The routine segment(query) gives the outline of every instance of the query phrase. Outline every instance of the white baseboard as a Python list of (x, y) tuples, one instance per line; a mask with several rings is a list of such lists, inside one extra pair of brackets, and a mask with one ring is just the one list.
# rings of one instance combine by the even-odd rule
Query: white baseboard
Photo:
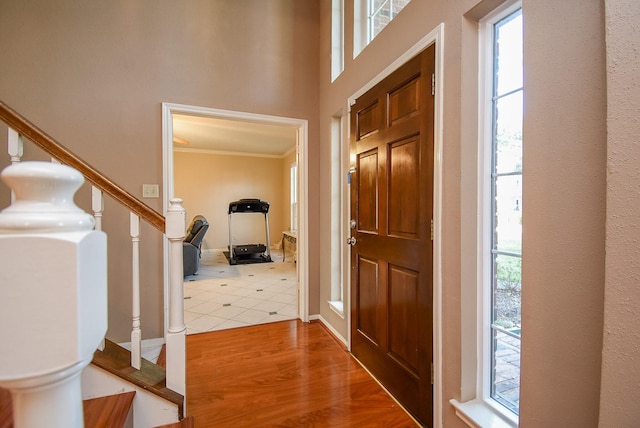
[(343, 343), (348, 350), (348, 342), (337, 330), (320, 315), (315, 315), (316, 319), (318, 319), (323, 323), (325, 327), (331, 331), (333, 335)]

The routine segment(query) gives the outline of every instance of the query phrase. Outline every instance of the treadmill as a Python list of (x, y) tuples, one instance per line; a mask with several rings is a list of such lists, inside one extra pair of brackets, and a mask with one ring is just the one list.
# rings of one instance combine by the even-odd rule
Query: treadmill
[[(268, 221), (269, 203), (255, 198), (253, 199), (242, 199), (229, 203), (228, 213), (229, 221), (229, 261), (230, 265), (234, 265), (239, 262), (271, 262), (269, 225)], [(237, 214), (242, 214), (244, 213), (261, 213), (264, 215), (266, 238), (266, 244), (247, 244), (241, 245), (233, 243), (232, 224), (232, 217)]]

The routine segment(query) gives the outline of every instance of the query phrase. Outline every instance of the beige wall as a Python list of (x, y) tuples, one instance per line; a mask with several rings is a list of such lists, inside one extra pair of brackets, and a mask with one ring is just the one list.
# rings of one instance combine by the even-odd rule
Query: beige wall
[[(523, 253), (523, 337), (521, 426), (597, 426), (600, 395), (600, 372), (605, 286), (606, 116), (604, 14), (602, 2), (524, 0), (525, 86)], [(477, 39), (472, 19), (463, 16), (471, 9), (478, 19), (500, 1), (469, 1), (413, 0), (356, 59), (352, 59), (352, 2), (345, 2), (346, 44), (345, 72), (330, 84), (330, 47), (328, 37), (321, 38), (320, 170), (321, 210), (320, 221), (321, 296), (328, 295), (330, 276), (330, 147), (330, 120), (337, 110), (346, 110), (346, 100), (440, 23), (445, 23), (444, 51), (443, 162), (442, 240), (443, 316), (443, 416), (445, 428), (464, 426), (454, 413), (447, 400), (461, 397), (463, 357), (467, 368), (475, 363), (475, 347), (462, 349), (462, 337), (475, 337), (475, 330), (467, 331), (467, 319), (475, 316), (475, 275), (468, 275), (475, 267), (476, 152), (477, 94)], [(336, 317), (322, 301), (321, 314), (346, 338), (348, 321)], [(321, 26), (324, 35), (330, 32), (330, 4), (322, 3)], [(466, 378), (475, 374), (473, 366)], [(614, 349), (622, 344), (612, 343)]]
[[(164, 101), (309, 119), (310, 311), (328, 320), (338, 333), (347, 338), (347, 320), (337, 316), (326, 305), (331, 279), (331, 176), (331, 117), (341, 110), (347, 115), (347, 99), (439, 24), (444, 22), (443, 131), (442, 271), (443, 287), (443, 414), (445, 427), (463, 427), (447, 400), (462, 397), (462, 363), (472, 361), (460, 338), (471, 335), (462, 320), (474, 314), (469, 293), (475, 279), (465, 270), (473, 240), (475, 154), (473, 100), (477, 87), (473, 23), (463, 15), (478, 5), (478, 0), (414, 0), (357, 58), (353, 60), (353, 2), (345, 1), (345, 72), (330, 84), (330, 1), (269, 0), (165, 2), (116, 0), (108, 3), (28, 0), (0, 5), (0, 50), (3, 54), (0, 78), (0, 98), (138, 195), (143, 183), (161, 183), (160, 103)], [(638, 418), (638, 289), (638, 237), (637, 152), (637, 31), (639, 20), (634, 0), (607, 0), (606, 22), (603, 2), (524, 0), (525, 80), (523, 247), (523, 337), (521, 426), (534, 428), (546, 426), (631, 426)], [(128, 254), (109, 254), (124, 273), (110, 271), (110, 300), (120, 303), (110, 312), (111, 332), (120, 340), (128, 330), (129, 298), (125, 289)], [(160, 267), (146, 260), (151, 275), (143, 308), (144, 336), (159, 336)], [(110, 248), (126, 248), (126, 236), (109, 237)], [(160, 211), (160, 200), (146, 201)], [(476, 11), (499, 1), (487, 0)], [(605, 21), (609, 51), (605, 51)]]
[(603, 321), (605, 213), (606, 199), (605, 173), (606, 167), (606, 96), (603, 5), (599, 2), (536, 0), (525, 0), (523, 5), (524, 39), (525, 99), (523, 171), (523, 257), (521, 394), (523, 398), (521, 405), (522, 426), (597, 426)]
[[(197, 153), (176, 151), (174, 155), (174, 193), (184, 200), (183, 206), (186, 210), (188, 223), (197, 214), (205, 215), (210, 225), (203, 243), (203, 249), (226, 249), (229, 243), (229, 220), (228, 211), (229, 203), (244, 198), (256, 198), (269, 202), (270, 208), (268, 216), (272, 246), (278, 242), (287, 223), (289, 208), (289, 193), (284, 194), (282, 170), (285, 161), (280, 158)], [(266, 244), (264, 216), (260, 214), (236, 214), (232, 216), (233, 244)]]
[(606, 5), (607, 87), (608, 103), (607, 168), (607, 198), (606, 202), (607, 220), (604, 331), (600, 412), (600, 428), (636, 426), (640, 417), (640, 342), (637, 337), (640, 326), (639, 308), (640, 302), (640, 245), (640, 189), (639, 185), (640, 133), (639, 109), (640, 101), (640, 82), (637, 77), (640, 66), (640, 9), (636, 0), (607, 0)]
[[(162, 183), (161, 102), (168, 102), (309, 120), (310, 243), (318, 240), (318, 191), (313, 189), (318, 181), (318, 2), (291, 0), (194, 0), (183, 2), (149, 0), (97, 2), (27, 0), (0, 3), (0, 50), (2, 57), (0, 76), (0, 98), (133, 194), (141, 196), (142, 183)], [(128, 341), (131, 321), (130, 316), (128, 220), (126, 213), (116, 219), (116, 210), (109, 207), (104, 219), (109, 232), (109, 258), (111, 265), (109, 272), (109, 337), (118, 341)], [(144, 338), (162, 336), (162, 296), (161, 239), (152, 231), (143, 230), (142, 327)], [(310, 292), (318, 295), (317, 247), (310, 248)], [(161, 199), (145, 199), (157, 212), (162, 210)], [(311, 313), (317, 312), (317, 299), (311, 299)], [(6, 141), (6, 133), (1, 133), (0, 146)]]

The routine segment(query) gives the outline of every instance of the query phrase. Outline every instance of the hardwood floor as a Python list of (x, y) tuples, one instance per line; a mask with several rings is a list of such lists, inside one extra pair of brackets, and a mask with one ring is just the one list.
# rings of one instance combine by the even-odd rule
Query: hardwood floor
[(369, 375), (319, 322), (305, 323), (295, 320), (192, 335), (187, 336), (187, 414), (195, 417), (197, 427), (416, 427), (416, 423)]

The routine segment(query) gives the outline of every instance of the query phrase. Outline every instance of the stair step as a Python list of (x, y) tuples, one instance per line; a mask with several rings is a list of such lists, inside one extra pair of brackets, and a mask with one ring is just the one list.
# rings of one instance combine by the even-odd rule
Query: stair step
[(130, 352), (124, 348), (107, 339), (106, 338), (104, 350), (95, 352), (92, 364), (102, 369), (162, 398), (177, 405), (179, 418), (183, 417), (183, 407), (184, 397), (180, 394), (166, 387), (166, 373), (165, 369), (145, 359), (142, 359), (141, 369), (137, 370), (130, 366), (131, 359)]
[(12, 428), (13, 426), (12, 403), (11, 398), (10, 391), (6, 389), (0, 388), (0, 428)]
[(156, 364), (166, 369), (166, 344), (163, 344), (160, 351)]
[(195, 424), (193, 416), (190, 416), (183, 419), (179, 422), (174, 423), (160, 426), (155, 428), (194, 428)]
[[(85, 427), (90, 428), (108, 428), (123, 427), (129, 415), (135, 392), (125, 393), (85, 400), (83, 402), (84, 419)], [(0, 388), (0, 428), (13, 428), (12, 402), (10, 393), (8, 390)]]
[(124, 427), (130, 414), (131, 408), (135, 394), (135, 392), (127, 392), (119, 394), (85, 400), (83, 402), (85, 427), (90, 428), (99, 428)]
[[(166, 372), (164, 368), (143, 358), (141, 370), (136, 370), (130, 366), (130, 352), (111, 341), (105, 340), (105, 350), (95, 352), (92, 364), (166, 400), (175, 404), (178, 408), (179, 419), (183, 417), (183, 407), (184, 397), (172, 390), (166, 388)], [(11, 398), (9, 390), (0, 388), (0, 428), (13, 428), (13, 420)], [(126, 404), (127, 400), (131, 403), (135, 392), (121, 394), (89, 400), (85, 400), (85, 418), (87, 422), (87, 412), (100, 414), (101, 410), (95, 410), (93, 400), (100, 400), (113, 401), (117, 404)], [(182, 425), (167, 425), (167, 427), (193, 427), (191, 418), (185, 418)], [(117, 426), (111, 423), (104, 425), (86, 423), (87, 427), (96, 428), (106, 426)], [(105, 411), (104, 416), (109, 416), (113, 411)]]

